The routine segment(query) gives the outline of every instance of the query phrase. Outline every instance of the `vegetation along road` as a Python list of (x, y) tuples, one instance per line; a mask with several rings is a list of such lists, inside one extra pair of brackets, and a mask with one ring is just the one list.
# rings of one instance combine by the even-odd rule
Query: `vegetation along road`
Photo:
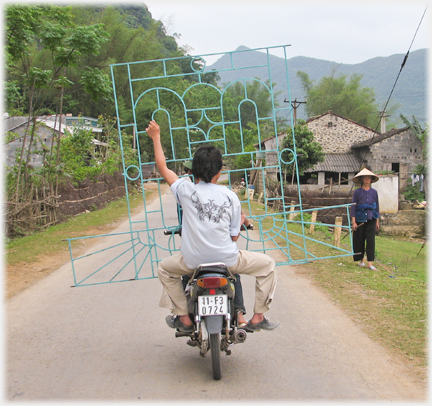
[[(125, 205), (123, 201), (116, 201), (104, 209), (80, 215), (42, 233), (7, 243), (7, 368), (6, 372), (7, 398), (11, 400), (177, 400), (187, 386), (189, 399), (276, 400), (370, 400), (417, 401), (426, 399), (426, 249), (419, 243), (377, 237), (378, 272), (360, 270), (350, 259), (326, 260), (303, 265), (278, 267), (278, 289), (270, 316), (281, 323), (276, 331), (250, 334), (246, 342), (233, 347), (232, 355), (222, 358), (223, 379), (213, 382), (209, 357), (200, 358), (196, 349), (187, 346), (184, 339), (176, 339), (164, 321), (166, 310), (158, 307), (161, 286), (157, 279), (106, 285), (72, 288), (72, 273), (64, 238), (76, 235), (102, 234), (106, 232), (127, 230), (128, 222), (123, 216)], [(250, 315), (253, 300), (253, 279), (244, 277), (245, 302)], [(175, 209), (169, 191), (163, 197), (165, 204)], [(136, 207), (134, 216), (139, 216), (140, 210)], [(91, 248), (87, 242), (83, 253)]]

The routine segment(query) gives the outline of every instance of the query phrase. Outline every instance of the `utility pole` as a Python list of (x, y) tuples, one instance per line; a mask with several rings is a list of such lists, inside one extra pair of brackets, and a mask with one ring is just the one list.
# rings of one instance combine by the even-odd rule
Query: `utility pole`
[(381, 134), (382, 134), (386, 132), (386, 122), (385, 118), (391, 116), (391, 114), (388, 114), (384, 111), (380, 111), (378, 116), (376, 117), (380, 117), (381, 127)]
[[(307, 103), (307, 99), (306, 101), (297, 101), (297, 99), (293, 99), (295, 100), (291, 103), (291, 107), (293, 108), (294, 112), (294, 127), (296, 124), (297, 117), (296, 112), (297, 108), (302, 104), (306, 104)], [(290, 102), (286, 99), (284, 99), (284, 102)]]

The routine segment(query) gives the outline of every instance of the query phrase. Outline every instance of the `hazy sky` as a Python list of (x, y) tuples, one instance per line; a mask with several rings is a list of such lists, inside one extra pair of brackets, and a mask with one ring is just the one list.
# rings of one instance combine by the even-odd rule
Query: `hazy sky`
[[(410, 46), (429, 1), (407, 0), (346, 1), (274, 0), (144, 0), (153, 18), (162, 21), (170, 35), (179, 34), (178, 45), (190, 47), (189, 54), (196, 55), (234, 51), (238, 46), (243, 45), (251, 49), (291, 44), (286, 57), (305, 56), (342, 63), (355, 64), (379, 56), (389, 56), (395, 54), (405, 54)], [(410, 51), (429, 47), (431, 35), (430, 22), (430, 8), (428, 8)], [(217, 58), (207, 57), (207, 64), (213, 63)]]

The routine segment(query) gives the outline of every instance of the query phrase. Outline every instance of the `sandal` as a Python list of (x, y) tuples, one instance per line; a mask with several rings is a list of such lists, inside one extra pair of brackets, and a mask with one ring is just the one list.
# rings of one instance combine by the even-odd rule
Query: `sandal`
[(359, 264), (358, 262), (358, 266), (361, 267), (365, 267), (365, 263), (360, 262)]
[(368, 269), (376, 271), (377, 269), (377, 268), (373, 266), (369, 266)]
[(181, 316), (175, 315), (170, 315), (166, 317), (166, 322), (169, 327), (177, 329), (182, 332), (193, 332), (195, 329), (194, 325), (188, 326), (187, 326), (181, 322), (180, 317)]

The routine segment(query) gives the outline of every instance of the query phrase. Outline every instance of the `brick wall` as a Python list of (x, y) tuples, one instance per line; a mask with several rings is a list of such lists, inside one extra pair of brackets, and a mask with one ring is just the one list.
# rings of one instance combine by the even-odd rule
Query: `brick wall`
[(417, 165), (423, 163), (421, 155), (422, 153), (422, 142), (415, 136), (408, 131), (404, 131), (370, 146), (370, 152), (366, 156), (367, 163), (376, 171), (388, 170), (392, 169), (392, 163), (407, 165), (407, 171), (408, 175), (411, 175)]

